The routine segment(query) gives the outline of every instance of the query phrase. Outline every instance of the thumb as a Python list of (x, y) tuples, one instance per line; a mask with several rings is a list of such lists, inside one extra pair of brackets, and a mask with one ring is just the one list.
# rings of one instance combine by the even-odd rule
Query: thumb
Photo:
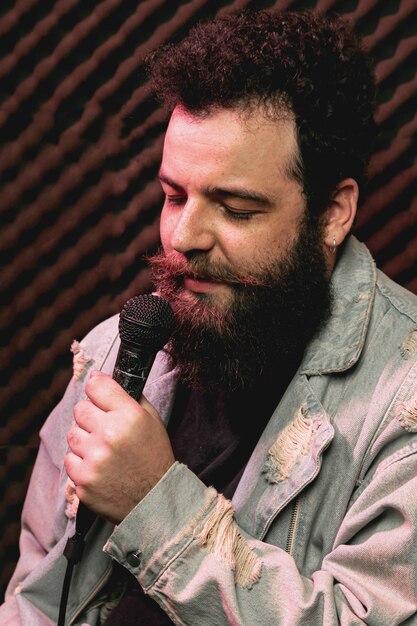
[(109, 375), (101, 372), (95, 371), (91, 375), (86, 385), (86, 392), (89, 399), (99, 408), (106, 412), (120, 408), (121, 403), (126, 404), (136, 403), (118, 383)]

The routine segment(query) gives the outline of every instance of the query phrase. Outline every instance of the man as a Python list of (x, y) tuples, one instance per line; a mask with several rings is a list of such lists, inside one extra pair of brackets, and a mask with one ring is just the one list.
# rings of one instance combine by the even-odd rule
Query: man
[(93, 331), (77, 349), (78, 364), (85, 364), (42, 430), (42, 443), (25, 507), (20, 560), (0, 616), (3, 624), (55, 624), (66, 560), (61, 556), (67, 537), (74, 533), (74, 508), (78, 498), (100, 516), (89, 533), (85, 554), (74, 575), (68, 606), (68, 624), (247, 624), (329, 624), (390, 626), (417, 623), (417, 386), (417, 299), (376, 270), (367, 249), (350, 235), (373, 134), (373, 78), (365, 56), (349, 27), (340, 20), (307, 13), (267, 14), (238, 13), (197, 27), (182, 44), (160, 50), (150, 62), (155, 90), (171, 112), (159, 177), (166, 196), (161, 218), (162, 252), (151, 260), (159, 293), (171, 302), (177, 323), (169, 345), (158, 356), (139, 405), (110, 378), (117, 350), (117, 319), (108, 320)]

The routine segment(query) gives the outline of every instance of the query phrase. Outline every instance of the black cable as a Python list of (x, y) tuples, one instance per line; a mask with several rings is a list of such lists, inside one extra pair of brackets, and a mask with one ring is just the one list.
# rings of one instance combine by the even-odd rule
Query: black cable
[(61, 597), (59, 614), (57, 626), (65, 626), (65, 620), (67, 604), (70, 586), (74, 564), (72, 561), (68, 561), (64, 580), (62, 590)]
[(86, 534), (91, 527), (96, 517), (87, 507), (80, 502), (78, 508), (76, 520), (76, 531), (74, 535), (68, 539), (63, 553), (68, 561), (62, 589), (60, 604), (59, 615), (57, 626), (64, 626), (70, 586), (74, 565), (81, 561), (85, 543), (84, 542)]

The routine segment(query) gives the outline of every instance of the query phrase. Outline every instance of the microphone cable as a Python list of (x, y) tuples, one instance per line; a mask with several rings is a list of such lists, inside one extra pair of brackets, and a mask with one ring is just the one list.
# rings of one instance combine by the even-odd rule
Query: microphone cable
[(81, 561), (82, 556), (85, 544), (85, 537), (97, 516), (80, 502), (77, 512), (76, 521), (76, 530), (74, 535), (68, 539), (63, 553), (68, 561), (65, 574), (61, 595), (59, 614), (57, 626), (64, 626), (70, 587), (74, 566)]

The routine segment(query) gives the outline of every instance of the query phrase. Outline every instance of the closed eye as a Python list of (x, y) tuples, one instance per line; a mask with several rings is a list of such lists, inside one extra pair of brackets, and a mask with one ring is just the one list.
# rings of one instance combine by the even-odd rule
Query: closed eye
[(166, 194), (165, 197), (165, 202), (170, 205), (173, 206), (179, 206), (185, 203), (186, 201), (186, 197), (184, 196), (174, 195), (170, 195)]
[(249, 220), (253, 218), (259, 212), (255, 211), (240, 211), (232, 208), (224, 204), (222, 206), (225, 213), (229, 219), (239, 221)]

